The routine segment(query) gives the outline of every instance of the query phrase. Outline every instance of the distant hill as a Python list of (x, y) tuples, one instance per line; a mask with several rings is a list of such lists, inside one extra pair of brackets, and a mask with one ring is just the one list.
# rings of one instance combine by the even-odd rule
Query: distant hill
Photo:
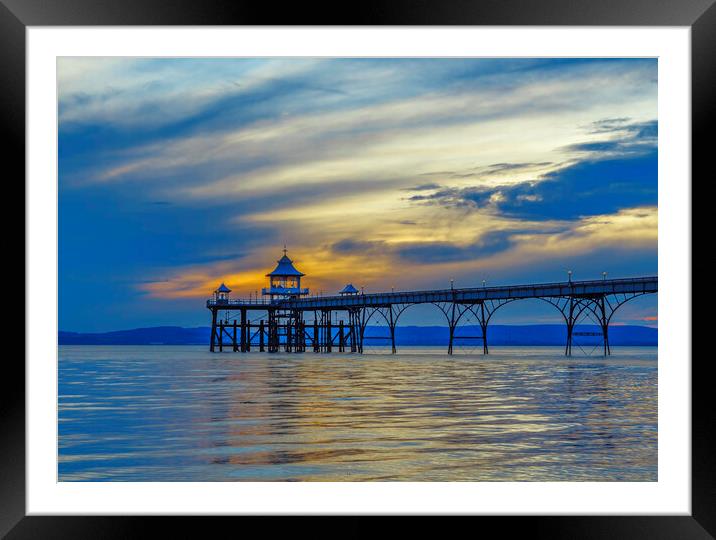
[[(187, 328), (167, 326), (135, 329), (100, 333), (82, 333), (59, 331), (58, 338), (60, 345), (208, 345), (210, 337), (210, 327)], [(566, 330), (564, 325), (551, 325), (491, 325), (488, 329), (488, 341), (490, 345), (564, 345)], [(404, 326), (396, 328), (396, 340), (399, 345), (446, 345), (449, 337), (448, 328), (441, 326)], [(610, 344), (617, 346), (656, 346), (658, 342), (658, 329), (640, 326), (614, 326), (609, 328)], [(479, 327), (460, 327), (457, 331), (457, 344), (469, 342), (459, 336), (477, 336), (481, 334)], [(387, 328), (370, 326), (366, 328), (366, 336), (373, 337), (387, 336)], [(575, 332), (593, 333), (600, 331), (597, 326), (583, 325), (575, 328)], [(600, 340), (602, 336), (578, 336), (574, 338), (585, 343), (594, 343)], [(385, 340), (371, 339), (370, 344), (385, 345)]]

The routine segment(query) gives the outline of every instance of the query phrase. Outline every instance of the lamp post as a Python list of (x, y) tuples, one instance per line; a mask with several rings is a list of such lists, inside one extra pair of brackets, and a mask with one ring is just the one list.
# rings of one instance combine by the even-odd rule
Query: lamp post
[(482, 283), (483, 288), (485, 288), (486, 284), (486, 280), (484, 279), (483, 278)]
[(605, 271), (602, 272), (603, 278), (603, 280), (606, 280), (607, 276), (607, 272)]
[(568, 270), (567, 272), (568, 276), (568, 280), (571, 285), (572, 279), (572, 270)]
[(450, 282), (450, 287), (452, 291), (454, 288), (454, 279), (451, 279)]

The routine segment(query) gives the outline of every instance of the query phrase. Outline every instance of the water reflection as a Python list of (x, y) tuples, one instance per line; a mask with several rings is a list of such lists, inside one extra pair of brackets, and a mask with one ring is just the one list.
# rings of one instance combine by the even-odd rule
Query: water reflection
[(331, 354), (327, 355), (210, 354), (200, 347), (60, 347), (59, 380), (59, 480), (166, 481), (335, 481), (358, 480), (419, 481), (655, 481), (657, 472), (657, 384), (656, 349), (638, 348), (621, 350), (612, 359), (564, 359), (559, 349), (501, 349), (488, 357), (448, 357), (440, 351), (417, 349), (396, 356)]

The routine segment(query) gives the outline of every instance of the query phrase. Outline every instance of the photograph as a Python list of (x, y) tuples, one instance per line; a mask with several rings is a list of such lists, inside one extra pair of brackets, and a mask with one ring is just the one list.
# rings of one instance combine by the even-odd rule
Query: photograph
[(659, 483), (659, 225), (660, 124), (661, 59), (654, 56), (433, 56), (56, 56), (57, 165), (57, 482), (450, 482)]
[[(4, 154), (9, 212), (23, 205), (24, 247), (5, 251), (24, 268), (24, 308), (9, 310), (11, 344), (23, 342), (23, 360), (8, 350), (0, 432), (0, 539), (149, 538), (157, 524), (165, 537), (212, 537), (214, 526), (258, 517), (279, 535), (282, 516), (295, 536), (303, 523), (307, 534), (365, 538), (378, 533), (373, 517), (473, 517), (519, 536), (550, 539), (716, 539), (714, 452), (709, 360), (693, 346), (702, 318), (693, 312), (693, 255), (705, 252), (692, 236), (710, 228), (692, 224), (701, 178), (712, 174), (716, 40), (716, 0), (423, 1), (368, 0), (347, 11), (344, 6), (203, 1), (0, 0), (0, 121), (8, 138)], [(328, 517), (340, 527), (311, 527), (312, 517)]]

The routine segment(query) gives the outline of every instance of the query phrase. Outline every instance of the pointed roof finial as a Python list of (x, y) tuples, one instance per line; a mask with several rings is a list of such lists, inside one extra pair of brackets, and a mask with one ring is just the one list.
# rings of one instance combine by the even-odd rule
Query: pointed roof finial
[(230, 289), (222, 282), (220, 286), (217, 288), (215, 292), (220, 292), (227, 293), (231, 292), (231, 289)]
[(293, 262), (287, 255), (287, 250), (285, 246), (283, 252), (284, 253), (283, 257), (278, 261), (277, 260), (278, 266), (270, 273), (266, 276), (301, 276), (306, 275), (299, 271), (293, 266)]

